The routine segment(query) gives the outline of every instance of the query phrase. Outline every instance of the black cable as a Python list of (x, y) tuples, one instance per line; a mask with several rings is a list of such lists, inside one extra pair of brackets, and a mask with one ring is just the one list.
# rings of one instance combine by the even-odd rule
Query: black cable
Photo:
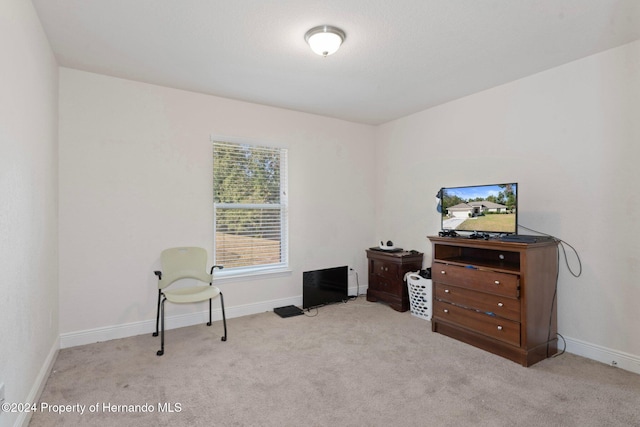
[[(576, 278), (581, 276), (582, 272), (582, 265), (580, 257), (576, 249), (572, 245), (565, 241), (559, 238), (549, 234), (538, 231), (522, 225), (518, 223), (518, 226), (530, 231), (546, 236), (550, 237), (559, 244), (560, 248), (562, 249), (568, 271)], [(578, 263), (578, 271), (576, 274), (571, 267), (568, 260), (566, 250), (564, 246), (565, 244), (571, 248), (575, 255)]]
[(353, 270), (355, 269), (350, 268), (350, 270), (354, 272), (356, 276), (356, 285), (357, 283), (356, 295), (354, 296), (349, 296), (347, 300), (345, 301), (344, 302), (357, 300), (356, 299), (359, 297), (359, 279), (357, 271)]
[(360, 296), (359, 291), (359, 278), (358, 274), (356, 270), (353, 270), (355, 274), (356, 278), (356, 293), (355, 298), (351, 298), (354, 300), (356, 299)]
[[(580, 277), (582, 273), (582, 265), (580, 257), (576, 249), (570, 244), (557, 237), (538, 231), (522, 225), (518, 223), (518, 226), (530, 231), (550, 237), (557, 243), (558, 247), (562, 249), (565, 263), (569, 272), (576, 278)], [(559, 277), (560, 252), (559, 249), (557, 253), (558, 267), (556, 273), (556, 278), (550, 313), (548, 330), (547, 343), (546, 342), (547, 347), (546, 354), (549, 355), (549, 346), (551, 338), (551, 334), (553, 315), (553, 309), (557, 298), (557, 294)], [(578, 262), (578, 272), (576, 273), (573, 271), (569, 263), (565, 247), (564, 246), (565, 244), (572, 249)], [(564, 347), (560, 353), (556, 353), (553, 357), (558, 356), (565, 353), (566, 347), (566, 341), (563, 336), (556, 332), (557, 336), (562, 338), (564, 345)]]
[[(552, 326), (553, 317), (554, 309), (555, 302), (557, 298), (557, 294), (559, 277), (559, 272), (560, 254), (558, 249), (557, 251), (557, 265), (558, 265), (556, 273), (556, 278), (555, 282), (554, 291), (551, 304), (549, 321), (548, 328), (548, 333), (546, 347), (546, 354), (549, 358), (549, 349)], [(556, 333), (557, 335), (557, 330)]]
[[(564, 254), (565, 260), (568, 270), (573, 276), (577, 278), (581, 276), (582, 272), (582, 267), (580, 258), (578, 253), (573, 246), (572, 246), (568, 243), (562, 240), (560, 240), (560, 246), (562, 249)], [(574, 273), (570, 266), (569, 265), (564, 244), (568, 245), (573, 251), (575, 253), (578, 263), (579, 270), (578, 273)]]
[(561, 334), (557, 333), (555, 334), (562, 339), (563, 343), (563, 347), (561, 352), (557, 353), (551, 357), (555, 357), (560, 356), (565, 353), (566, 349), (566, 341), (564, 337)]
[[(311, 307), (306, 309), (306, 314), (303, 310), (303, 314), (307, 317), (316, 317), (319, 313), (318, 307)], [(309, 314), (311, 309), (315, 310), (314, 314), (313, 315)]]

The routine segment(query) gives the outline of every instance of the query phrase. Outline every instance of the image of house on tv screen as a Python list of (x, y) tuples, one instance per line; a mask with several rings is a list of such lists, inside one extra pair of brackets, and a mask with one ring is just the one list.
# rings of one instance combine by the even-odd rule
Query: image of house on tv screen
[(502, 184), (445, 188), (441, 189), (442, 209), (442, 230), (450, 230), (489, 233), (517, 233), (517, 183), (509, 184)]

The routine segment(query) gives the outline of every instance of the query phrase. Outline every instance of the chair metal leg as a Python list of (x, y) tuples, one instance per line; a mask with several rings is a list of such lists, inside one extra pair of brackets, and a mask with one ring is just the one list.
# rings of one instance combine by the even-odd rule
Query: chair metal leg
[[(158, 313), (157, 324), (159, 319), (160, 327), (161, 345), (161, 349), (156, 352), (157, 356), (162, 356), (164, 353), (164, 343), (165, 321), (165, 306), (166, 298), (162, 298), (160, 302), (160, 298), (159, 300)], [(219, 294), (221, 303), (222, 316), (224, 331), (224, 335), (221, 339), (221, 341), (227, 341), (227, 333), (226, 316), (224, 304), (224, 299), (222, 293)], [(210, 308), (208, 327), (212, 324), (211, 305), (212, 302), (210, 298), (209, 302)], [(153, 335), (157, 337), (157, 333)]]
[(162, 294), (161, 290), (158, 290), (158, 297), (157, 308), (156, 325), (156, 329), (152, 336), (157, 337), (158, 335), (159, 320), (160, 314), (161, 294)]
[(221, 291), (219, 295), (220, 297), (221, 303), (222, 315), (224, 330), (224, 335), (221, 339), (222, 341), (226, 341), (227, 339), (227, 331), (226, 318), (224, 304), (223, 295)]
[(162, 356), (164, 353), (164, 341), (165, 319), (164, 313), (165, 309), (165, 304), (166, 298), (163, 298), (161, 304), (160, 308), (161, 314), (161, 333), (160, 331), (161, 339), (161, 349), (157, 352), (157, 356)]

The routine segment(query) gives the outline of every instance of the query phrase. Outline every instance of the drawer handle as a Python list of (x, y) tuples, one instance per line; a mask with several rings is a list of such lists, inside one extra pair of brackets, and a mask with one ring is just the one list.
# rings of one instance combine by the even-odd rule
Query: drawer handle
[(446, 271), (442, 270), (441, 273), (442, 274), (446, 274)]
[(445, 313), (449, 313), (449, 310), (448, 309), (444, 309), (443, 312)]
[(497, 285), (501, 284), (500, 283), (500, 281), (497, 280), (493, 282), (496, 284)]
[(449, 293), (450, 291), (447, 289), (444, 290), (445, 293)]
[(503, 327), (499, 325), (498, 327), (497, 325), (497, 329), (501, 331), (502, 329), (503, 331)]
[(496, 304), (500, 307), (503, 307), (504, 304), (502, 302), (498, 302), (498, 304)]

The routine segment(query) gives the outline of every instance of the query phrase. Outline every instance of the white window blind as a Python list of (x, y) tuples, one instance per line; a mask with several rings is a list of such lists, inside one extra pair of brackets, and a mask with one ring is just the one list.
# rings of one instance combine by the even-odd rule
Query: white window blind
[(287, 208), (287, 149), (213, 140), (214, 172), (214, 216), (215, 246), (214, 253), (215, 263), (224, 266), (225, 270), (257, 270), (286, 267), (288, 263)]

